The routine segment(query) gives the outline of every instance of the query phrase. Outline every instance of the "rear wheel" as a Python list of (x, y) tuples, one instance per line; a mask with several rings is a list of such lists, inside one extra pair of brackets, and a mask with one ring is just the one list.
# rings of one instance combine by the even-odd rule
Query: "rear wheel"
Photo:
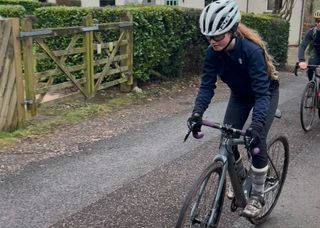
[[(191, 190), (186, 197), (183, 205), (180, 211), (178, 221), (175, 228), (186, 227), (199, 227), (203, 228), (208, 227), (218, 227), (219, 222), (223, 206), (226, 184), (226, 180), (222, 178), (223, 162), (215, 162), (207, 167), (194, 184)], [(219, 194), (218, 188), (221, 181), (221, 191)]]
[(276, 204), (281, 192), (284, 183), (286, 178), (289, 162), (289, 147), (287, 139), (285, 136), (277, 136), (271, 140), (268, 144), (268, 163), (269, 169), (267, 175), (265, 186), (265, 204), (262, 213), (256, 218), (250, 218), (249, 221), (255, 225), (263, 223), (267, 218), (270, 214)]
[(316, 88), (315, 84), (311, 80), (306, 86), (303, 92), (300, 105), (300, 119), (301, 125), (304, 131), (310, 131), (312, 127), (313, 122), (315, 115), (316, 108), (315, 101), (315, 92)]

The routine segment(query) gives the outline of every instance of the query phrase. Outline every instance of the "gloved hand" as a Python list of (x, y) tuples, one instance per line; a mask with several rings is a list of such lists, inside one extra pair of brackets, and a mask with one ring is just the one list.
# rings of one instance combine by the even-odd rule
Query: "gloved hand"
[(189, 130), (193, 132), (194, 133), (196, 133), (201, 132), (202, 120), (202, 114), (195, 112), (193, 112), (191, 116), (190, 118), (189, 116), (187, 123)]
[(252, 124), (251, 124), (249, 128), (246, 131), (246, 136), (250, 137), (251, 139), (249, 143), (250, 148), (252, 149), (254, 148), (259, 144), (261, 136), (260, 136), (262, 129), (262, 127), (258, 125)]

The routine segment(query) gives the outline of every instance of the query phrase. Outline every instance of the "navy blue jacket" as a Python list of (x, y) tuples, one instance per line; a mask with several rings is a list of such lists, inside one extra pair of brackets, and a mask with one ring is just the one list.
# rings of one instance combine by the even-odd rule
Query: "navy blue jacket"
[(270, 102), (271, 79), (267, 74), (267, 68), (264, 56), (264, 50), (254, 43), (246, 39), (236, 38), (235, 48), (227, 53), (223, 51), (219, 52), (215, 51), (211, 46), (208, 47), (205, 58), (200, 87), (195, 101), (194, 112), (204, 113), (211, 101), (214, 95), (214, 89), (216, 88), (217, 76), (230, 87), (233, 94), (237, 96), (243, 97), (243, 99), (254, 99), (255, 103), (253, 108), (252, 123), (259, 126), (264, 126)]
[(304, 38), (299, 47), (298, 52), (298, 57), (299, 61), (305, 61), (305, 51), (308, 45), (310, 44), (312, 47), (312, 51), (319, 56), (320, 56), (320, 30), (318, 30), (315, 28), (311, 28), (306, 34)]

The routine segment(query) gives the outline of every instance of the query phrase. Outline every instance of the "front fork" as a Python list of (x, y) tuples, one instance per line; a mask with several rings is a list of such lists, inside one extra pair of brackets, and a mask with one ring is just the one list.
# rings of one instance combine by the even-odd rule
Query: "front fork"
[[(222, 193), (224, 183), (225, 183), (227, 171), (227, 167), (228, 163), (226, 156), (219, 154), (214, 158), (214, 162), (219, 162), (219, 161), (223, 163), (222, 171), (218, 186), (217, 193), (213, 203), (212, 208), (208, 222), (209, 225), (214, 223), (212, 222), (216, 220), (217, 213), (216, 213), (220, 206), (219, 203), (220, 198), (223, 192)], [(224, 195), (222, 196), (223, 198), (224, 196)]]
[[(219, 181), (217, 192), (212, 208), (208, 222), (208, 224), (212, 224), (215, 220), (217, 215), (216, 211), (218, 210), (219, 206), (219, 200), (221, 196), (224, 183), (226, 178), (227, 172), (229, 172), (231, 183), (235, 193), (234, 204), (236, 208), (240, 207), (244, 208), (246, 204), (246, 197), (249, 197), (250, 192), (248, 190), (246, 195), (245, 192), (244, 194), (243, 188), (237, 175), (234, 168), (234, 159), (232, 154), (228, 154), (227, 151), (221, 151), (223, 152), (214, 157), (214, 162), (218, 162), (219, 161), (223, 163), (223, 165), (221, 177)], [(250, 182), (248, 177), (245, 182), (250, 186), (249, 190), (251, 187), (251, 180)], [(224, 155), (231, 156), (228, 158)]]

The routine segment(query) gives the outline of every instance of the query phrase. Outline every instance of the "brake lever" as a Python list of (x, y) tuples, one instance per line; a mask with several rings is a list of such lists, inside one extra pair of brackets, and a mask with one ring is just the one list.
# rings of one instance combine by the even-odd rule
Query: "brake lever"
[(183, 143), (184, 142), (188, 139), (188, 138), (191, 132), (191, 131), (190, 129), (186, 135), (185, 135)]
[(298, 76), (297, 72), (299, 68), (299, 62), (296, 62), (294, 70), (294, 75), (297, 76)]
[(248, 157), (249, 159), (252, 155), (256, 155), (260, 153), (260, 148), (258, 147), (251, 148), (250, 145), (252, 141), (253, 140), (247, 137), (244, 137), (245, 145), (245, 149), (249, 152), (251, 153), (248, 153)]

